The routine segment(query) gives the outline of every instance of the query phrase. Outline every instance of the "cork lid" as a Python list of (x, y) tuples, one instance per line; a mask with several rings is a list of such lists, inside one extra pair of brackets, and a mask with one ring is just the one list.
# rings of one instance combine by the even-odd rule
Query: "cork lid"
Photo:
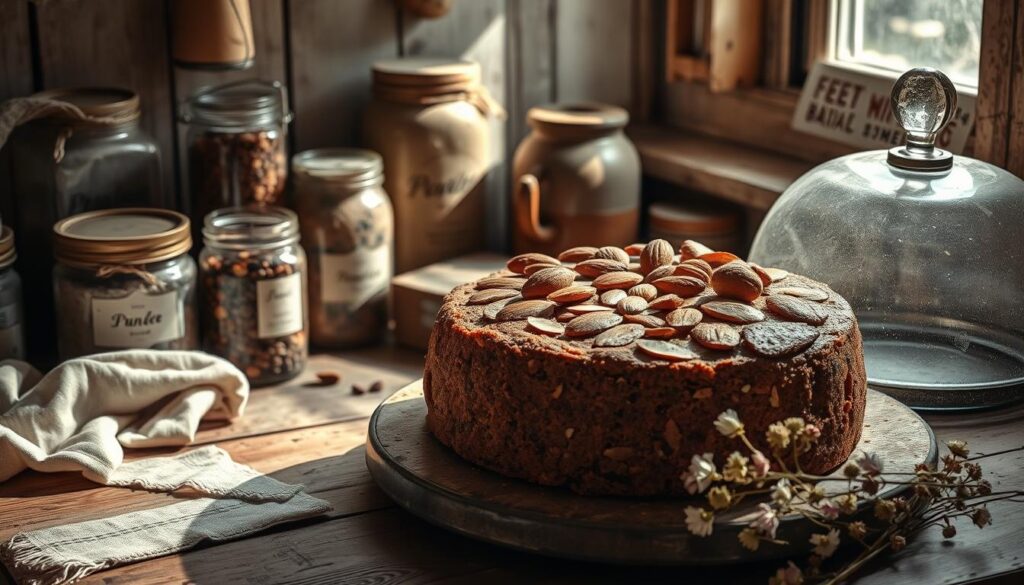
[(650, 204), (649, 217), (651, 228), (672, 233), (699, 234), (714, 234), (729, 233), (737, 230), (739, 226), (739, 217), (736, 213), (728, 209), (698, 205), (686, 206), (662, 202)]
[(67, 102), (79, 108), (88, 116), (108, 118), (123, 118), (127, 122), (138, 118), (141, 112), (139, 96), (134, 92), (126, 89), (109, 87), (86, 87), (82, 88), (58, 88), (37, 93), (33, 97)]
[(58, 261), (68, 265), (86, 267), (105, 265), (142, 265), (170, 259), (189, 252), (192, 244), (189, 219), (181, 213), (163, 209), (133, 208), (123, 208), (89, 212), (76, 215), (57, 222), (54, 227), (54, 250)]
[(11, 265), (17, 258), (14, 246), (14, 237), (13, 230), (5, 224), (0, 231), (0, 268), (5, 268)]

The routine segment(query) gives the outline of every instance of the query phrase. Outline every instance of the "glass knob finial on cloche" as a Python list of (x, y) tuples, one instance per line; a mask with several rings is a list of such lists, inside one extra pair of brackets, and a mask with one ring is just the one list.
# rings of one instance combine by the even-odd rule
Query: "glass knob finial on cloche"
[(955, 113), (957, 102), (956, 89), (947, 76), (938, 70), (930, 68), (915, 68), (904, 73), (894, 84), (891, 95), (892, 111), (899, 124), (907, 133), (907, 145), (889, 150), (889, 163), (896, 167), (911, 170), (944, 170), (952, 167), (952, 154), (935, 147), (935, 139)]

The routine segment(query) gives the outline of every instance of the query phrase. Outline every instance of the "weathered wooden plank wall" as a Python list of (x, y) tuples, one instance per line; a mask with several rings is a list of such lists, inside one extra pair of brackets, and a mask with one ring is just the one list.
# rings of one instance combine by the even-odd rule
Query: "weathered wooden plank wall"
[[(632, 25), (636, 3), (619, 0), (460, 0), (453, 3), (451, 12), (440, 19), (421, 19), (405, 11), (399, 0), (251, 0), (257, 63), (247, 71), (207, 72), (174, 68), (170, 55), (169, 0), (50, 0), (34, 3), (27, 0), (0, 0), (0, 99), (26, 95), (40, 89), (78, 85), (112, 85), (132, 88), (142, 96), (144, 127), (159, 143), (164, 157), (164, 186), (183, 210), (188, 211), (184, 125), (177, 122), (178, 105), (199, 87), (252, 77), (287, 83), (295, 119), (291, 128), (292, 152), (324, 146), (360, 145), (361, 112), (370, 97), (370, 66), (376, 59), (406, 55), (465, 57), (481, 62), (488, 91), (509, 111), (507, 120), (493, 122), (494, 155), (486, 220), (491, 248), (506, 246), (509, 162), (517, 144), (528, 131), (524, 116), (531, 106), (556, 100), (594, 100), (633, 106), (635, 36)], [(0, 158), (0, 214), (6, 215), (16, 195), (9, 192), (9, 170)]]

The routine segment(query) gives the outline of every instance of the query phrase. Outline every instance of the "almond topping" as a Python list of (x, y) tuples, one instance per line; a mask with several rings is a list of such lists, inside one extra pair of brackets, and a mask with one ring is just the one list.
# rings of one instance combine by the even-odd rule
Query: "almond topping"
[(749, 305), (735, 302), (725, 301), (711, 301), (700, 304), (699, 309), (707, 315), (716, 318), (733, 323), (744, 324), (759, 322), (765, 320), (765, 315), (759, 310)]
[(677, 334), (677, 330), (672, 327), (650, 327), (645, 330), (644, 337), (651, 338), (671, 338)]
[(547, 295), (548, 300), (563, 304), (570, 303), (577, 303), (589, 299), (597, 292), (595, 288), (590, 286), (582, 286), (576, 285), (559, 289)]
[(634, 243), (625, 247), (624, 250), (631, 256), (639, 256), (646, 244), (644, 243)]
[(774, 295), (766, 297), (766, 307), (768, 311), (788, 321), (794, 321), (806, 323), (812, 325), (822, 325), (828, 319), (828, 314), (821, 305), (798, 298), (785, 295)]
[(488, 304), (498, 300), (514, 297), (519, 295), (519, 291), (512, 289), (485, 289), (472, 294), (467, 300), (467, 305), (473, 305)]
[(643, 282), (648, 283), (652, 283), (656, 280), (673, 275), (676, 267), (670, 264), (670, 265), (661, 266), (647, 273), (644, 278)]
[(600, 302), (605, 305), (614, 306), (620, 301), (628, 296), (627, 292), (621, 289), (610, 289), (600, 294)]
[(760, 296), (763, 290), (763, 285), (759, 276), (745, 263), (741, 261), (733, 261), (719, 267), (713, 272), (710, 284), (718, 295), (743, 301), (750, 302)]
[(628, 291), (629, 296), (638, 296), (643, 298), (647, 301), (651, 301), (658, 296), (658, 291), (656, 287), (648, 283), (643, 283), (633, 286)]
[(616, 313), (609, 311), (602, 311), (590, 313), (580, 315), (566, 324), (565, 336), (574, 337), (583, 337), (593, 335), (622, 323), (623, 317)]
[(672, 264), (674, 255), (672, 245), (667, 241), (663, 239), (655, 239), (647, 244), (642, 251), (640, 255), (640, 270), (644, 275), (658, 267)]
[(475, 288), (481, 290), (500, 288), (520, 290), (524, 285), (527, 279), (514, 277), (488, 277), (480, 280), (476, 283)]
[(595, 338), (594, 343), (594, 347), (619, 347), (627, 345), (644, 336), (645, 329), (642, 325), (636, 324), (620, 324), (604, 331)]
[(740, 334), (735, 328), (726, 324), (718, 323), (701, 323), (694, 328), (690, 333), (690, 337), (697, 343), (706, 348), (719, 351), (728, 350), (736, 347), (740, 342)]
[(651, 328), (656, 328), (665, 327), (667, 324), (663, 318), (653, 314), (640, 313), (642, 314), (624, 314), (624, 320), (628, 322), (635, 323)]
[(681, 297), (690, 297), (698, 295), (704, 290), (706, 286), (704, 282), (695, 278), (683, 276), (669, 276), (659, 279), (653, 282), (654, 286), (661, 292), (665, 294), (675, 294)]
[(506, 267), (511, 271), (515, 273), (524, 273), (524, 269), (528, 266), (535, 264), (540, 264), (560, 266), (560, 261), (544, 254), (530, 252), (517, 255), (512, 258), (507, 262)]
[(574, 267), (575, 271), (584, 276), (593, 278), (609, 272), (627, 271), (627, 264), (614, 260), (598, 258), (593, 258), (577, 263)]
[(575, 263), (591, 259), (596, 253), (598, 249), (594, 247), (582, 246), (568, 249), (559, 254), (558, 259), (563, 262), (570, 262)]
[(672, 310), (678, 308), (683, 304), (684, 300), (676, 294), (667, 294), (655, 298), (649, 302), (649, 307), (653, 309), (666, 310)]
[(692, 308), (681, 308), (672, 311), (667, 314), (665, 318), (667, 324), (673, 327), (681, 329), (691, 329), (702, 321), (703, 315), (699, 310)]
[(549, 317), (553, 315), (556, 304), (550, 301), (544, 300), (524, 300), (507, 304), (497, 312), (496, 319), (500, 321), (521, 320), (530, 317)]
[(713, 269), (723, 265), (741, 259), (734, 254), (727, 252), (717, 251), (701, 255), (699, 258), (709, 264)]
[(618, 289), (627, 289), (636, 284), (639, 284), (643, 279), (641, 275), (632, 272), (624, 271), (617, 271), (603, 274), (594, 278), (592, 285), (599, 290)]
[(685, 261), (692, 258), (698, 258), (706, 254), (713, 253), (712, 249), (699, 242), (692, 240), (685, 240), (681, 245), (679, 251), (681, 260)]
[(695, 359), (699, 356), (690, 350), (675, 343), (668, 341), (653, 339), (642, 339), (637, 341), (638, 348), (644, 353), (652, 357), (669, 361), (679, 361)]
[(545, 268), (531, 275), (523, 285), (521, 293), (524, 298), (542, 298), (558, 290), (570, 286), (577, 275), (571, 270), (560, 266), (554, 267)]
[(562, 324), (551, 320), (537, 317), (528, 317), (527, 320), (528, 325), (533, 329), (539, 332), (551, 335), (563, 335), (565, 328)]
[(594, 304), (582, 304), (578, 305), (567, 306), (567, 311), (577, 315), (599, 312), (613, 312), (614, 308), (609, 306)]
[(648, 303), (644, 298), (637, 296), (628, 296), (619, 301), (617, 308), (620, 313), (633, 315), (641, 313), (648, 308)]
[(630, 256), (623, 249), (613, 246), (606, 246), (598, 249), (593, 258), (599, 258), (615, 260), (628, 265), (630, 261)]
[(805, 287), (783, 287), (781, 288), (772, 288), (771, 291), (773, 294), (778, 293), (801, 298), (812, 301), (823, 301), (827, 300), (829, 296), (827, 292), (820, 289)]

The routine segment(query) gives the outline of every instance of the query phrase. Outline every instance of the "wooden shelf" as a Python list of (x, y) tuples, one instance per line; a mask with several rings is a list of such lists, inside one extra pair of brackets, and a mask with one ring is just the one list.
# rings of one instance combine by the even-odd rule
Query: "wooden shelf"
[(703, 192), (756, 209), (767, 210), (791, 183), (812, 167), (810, 163), (715, 138), (664, 127), (644, 124), (631, 126), (627, 132), (639, 151), (644, 174), (687, 188)]

